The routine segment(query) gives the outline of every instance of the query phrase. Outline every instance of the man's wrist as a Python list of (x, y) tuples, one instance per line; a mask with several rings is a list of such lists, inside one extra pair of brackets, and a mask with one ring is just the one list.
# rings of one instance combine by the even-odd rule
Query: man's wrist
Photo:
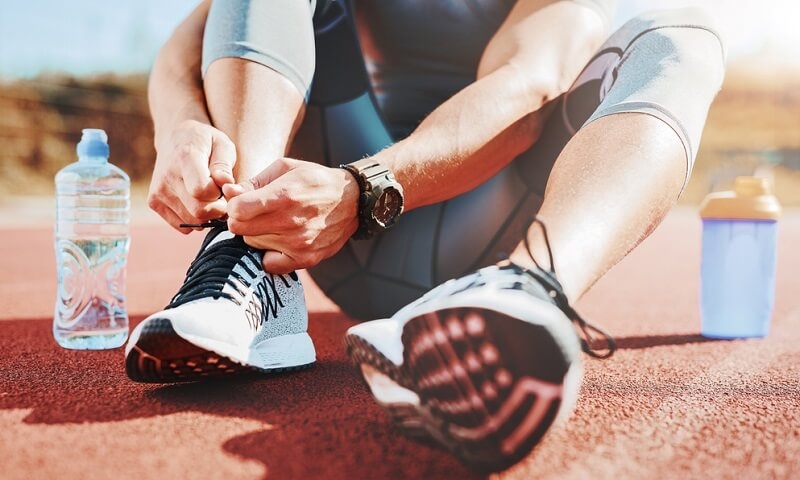
[[(349, 179), (348, 183), (351, 187), (350, 191), (356, 190), (355, 202), (351, 201), (351, 205), (355, 205), (356, 209), (355, 213), (356, 225), (356, 229), (352, 236), (355, 239), (360, 239), (369, 238), (367, 227), (364, 220), (365, 195), (367, 187), (364, 180), (358, 171), (346, 164), (342, 164), (338, 167), (345, 171)], [(352, 188), (354, 185), (355, 189)]]
[(361, 195), (361, 188), (357, 179), (353, 174), (345, 169), (341, 168), (339, 169), (344, 176), (344, 187), (342, 197), (342, 202), (351, 207), (351, 213), (350, 217), (354, 226), (351, 236), (357, 232), (359, 227), (359, 222)]

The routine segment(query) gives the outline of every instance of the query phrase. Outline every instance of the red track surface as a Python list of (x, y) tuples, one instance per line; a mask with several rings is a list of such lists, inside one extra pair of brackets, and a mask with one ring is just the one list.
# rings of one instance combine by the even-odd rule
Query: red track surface
[[(57, 347), (50, 333), (56, 279), (50, 225), (12, 228), (10, 218), (0, 216), (0, 456), (0, 477), (9, 479), (182, 478), (478, 478), (443, 452), (410, 441), (398, 434), (374, 403), (345, 357), (341, 336), (352, 323), (309, 283), (310, 329), (318, 350), (318, 364), (308, 372), (194, 385), (141, 385), (128, 381), (123, 371), (123, 349), (101, 352), (66, 351)], [(500, 475), (504, 478), (612, 479), (633, 478), (800, 478), (800, 282), (796, 277), (800, 261), (800, 213), (790, 211), (780, 226), (777, 304), (772, 333), (767, 339), (743, 341), (708, 341), (699, 336), (698, 291), (700, 224), (693, 210), (675, 210), (653, 236), (609, 274), (577, 305), (585, 315), (614, 333), (621, 349), (610, 361), (585, 361), (585, 379), (576, 412), (564, 428), (552, 431), (526, 461)], [(186, 238), (150, 221), (135, 224), (129, 266), (128, 299), (134, 323), (166, 303), (178, 286), (201, 238)]]

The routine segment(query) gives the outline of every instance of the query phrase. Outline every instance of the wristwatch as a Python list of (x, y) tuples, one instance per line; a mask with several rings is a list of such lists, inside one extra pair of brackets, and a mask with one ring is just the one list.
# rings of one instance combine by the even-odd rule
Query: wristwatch
[(397, 223), (399, 217), (403, 210), (404, 203), (403, 190), (389, 169), (372, 159), (365, 159), (347, 164), (343, 164), (339, 166), (351, 173), (355, 178), (358, 184), (360, 192), (358, 210), (359, 227), (352, 238), (359, 239), (364, 239), (387, 230)]

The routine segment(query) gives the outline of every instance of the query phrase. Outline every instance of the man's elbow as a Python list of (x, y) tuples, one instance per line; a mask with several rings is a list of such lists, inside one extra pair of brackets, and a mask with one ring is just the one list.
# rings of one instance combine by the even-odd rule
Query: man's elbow
[(516, 102), (522, 101), (526, 113), (534, 113), (540, 109), (549, 102), (567, 91), (570, 85), (562, 80), (554, 73), (541, 70), (528, 70), (511, 62), (506, 66), (512, 79), (508, 84), (511, 86), (508, 91), (510, 100)]

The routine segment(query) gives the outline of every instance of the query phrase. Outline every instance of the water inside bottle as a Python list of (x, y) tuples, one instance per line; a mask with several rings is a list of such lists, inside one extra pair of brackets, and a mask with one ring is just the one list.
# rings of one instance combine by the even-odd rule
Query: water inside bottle
[(120, 347), (128, 337), (128, 318), (125, 306), (125, 277), (129, 238), (128, 216), (129, 206), (128, 184), (125, 179), (116, 177), (86, 180), (85, 172), (72, 178), (63, 175), (57, 182), (57, 217), (55, 241), (58, 275), (58, 292), (54, 315), (53, 334), (60, 346), (73, 349), (102, 349)]
[(72, 240), (68, 238), (58, 238), (56, 247), (59, 254), (59, 282), (54, 333), (59, 344), (68, 348), (112, 348), (123, 344), (128, 332), (128, 318), (124, 303), (125, 277), (125, 264), (129, 243), (127, 237), (115, 238), (104, 238)]

